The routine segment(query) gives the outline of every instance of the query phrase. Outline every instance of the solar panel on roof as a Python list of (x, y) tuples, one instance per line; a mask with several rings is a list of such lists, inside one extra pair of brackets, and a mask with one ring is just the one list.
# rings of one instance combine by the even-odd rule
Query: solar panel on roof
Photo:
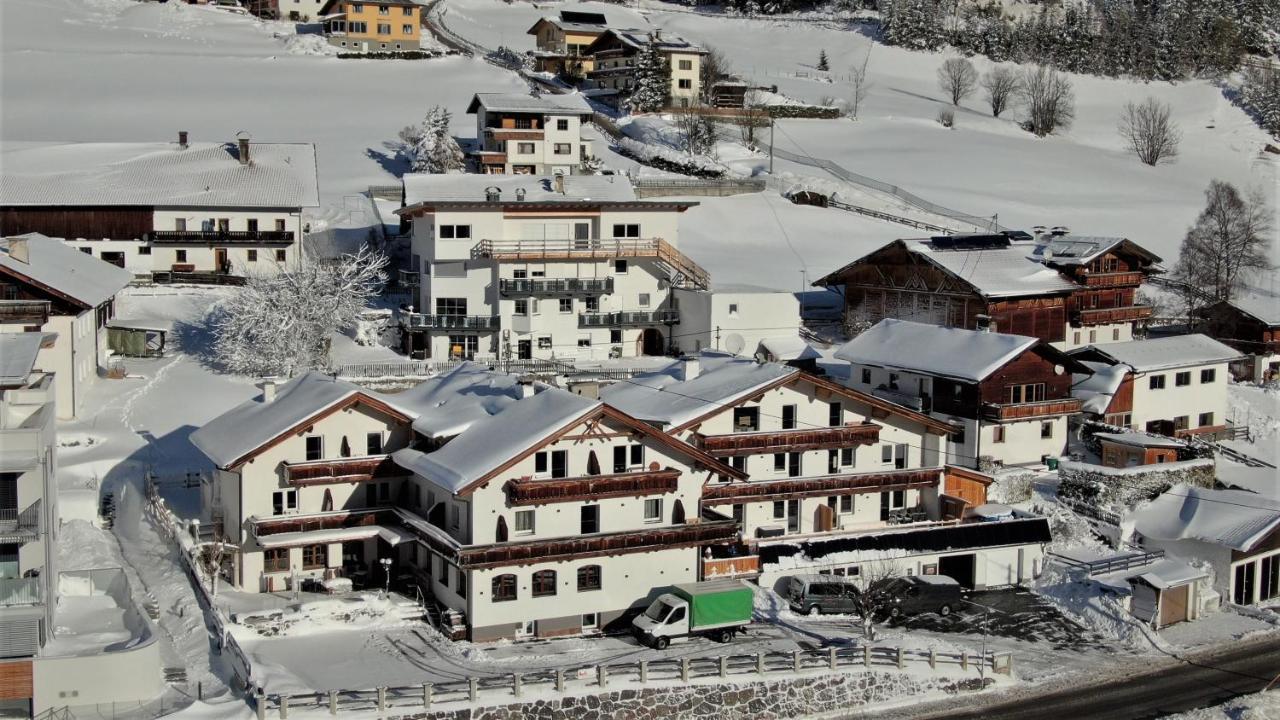
[(990, 235), (974, 234), (967, 235), (937, 236), (930, 238), (930, 243), (934, 249), (955, 250), (974, 250), (1008, 248), (1011, 244), (1010, 239), (1003, 234)]
[(608, 24), (604, 14), (598, 13), (571, 11), (561, 11), (560, 16), (563, 21), (567, 22), (584, 24), (603, 25)]

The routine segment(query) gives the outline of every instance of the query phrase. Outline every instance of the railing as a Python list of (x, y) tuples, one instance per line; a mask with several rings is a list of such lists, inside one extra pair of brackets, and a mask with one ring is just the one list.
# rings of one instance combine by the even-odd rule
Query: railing
[(228, 231), (215, 230), (211, 231), (153, 231), (144, 235), (150, 242), (159, 244), (168, 243), (185, 243), (196, 242), (226, 244), (286, 244), (294, 242), (295, 234), (291, 231)]
[(1152, 316), (1153, 310), (1151, 306), (1137, 305), (1126, 307), (1078, 310), (1072, 313), (1072, 325), (1092, 325), (1148, 319)]
[(286, 482), (290, 485), (299, 486), (344, 483), (356, 483), (406, 474), (386, 455), (373, 456), (334, 460), (313, 461), (297, 463), (285, 463)]
[(483, 330), (497, 330), (501, 321), (498, 316), (435, 315), (415, 313), (402, 313), (401, 318), (404, 326), (410, 328), (438, 329)]
[(420, 273), (411, 271), (399, 270), (398, 277), (398, 284), (403, 287), (418, 287), (420, 283)]
[(605, 555), (647, 551), (679, 547), (726, 543), (736, 540), (739, 526), (731, 520), (723, 521), (704, 521), (688, 524), (657, 527), (612, 533), (586, 534), (551, 539), (463, 547), (458, 550), (457, 564), (465, 568), (482, 568), (536, 561), (550, 562), (593, 554)]
[(36, 500), (31, 506), (20, 512), (15, 508), (8, 508), (0, 509), (0, 534), (21, 534), (25, 535), (38, 533), (40, 526), (40, 516), (41, 500)]
[(679, 312), (675, 310), (657, 310), (649, 311), (583, 313), (579, 315), (579, 327), (587, 328), (598, 327), (613, 327), (662, 324), (678, 324), (680, 320)]
[(1006, 404), (984, 403), (982, 407), (982, 415), (987, 419), (1003, 421), (1072, 414), (1080, 412), (1082, 408), (1082, 401), (1077, 398), (1067, 398), (1026, 403)]
[(0, 606), (9, 606), (38, 604), (42, 603), (41, 578), (35, 577), (31, 578), (11, 579), (0, 579)]
[(1111, 573), (1145, 566), (1163, 558), (1166, 553), (1162, 550), (1138, 552), (1131, 554), (1086, 561), (1079, 560), (1052, 552), (1045, 553), (1054, 560), (1060, 563), (1071, 567), (1085, 570), (1092, 576)]
[(504, 487), (510, 506), (536, 505), (577, 500), (588, 498), (594, 499), (612, 497), (633, 497), (674, 492), (678, 489), (679, 470), (669, 468), (658, 471), (638, 471), (603, 475), (553, 479), (519, 479), (509, 481)]
[(759, 575), (760, 571), (760, 558), (756, 555), (706, 559), (702, 560), (703, 579), (728, 578)]
[(1140, 286), (1144, 280), (1144, 274), (1136, 271), (1130, 272), (1117, 272), (1090, 274), (1084, 276), (1085, 285), (1089, 287), (1099, 287)]
[(152, 281), (157, 284), (167, 284), (180, 283), (243, 286), (246, 282), (246, 278), (242, 276), (213, 272), (175, 271), (154, 271), (152, 275)]
[(748, 454), (767, 452), (796, 452), (818, 449), (827, 449), (872, 444), (878, 441), (880, 426), (873, 423), (865, 423), (860, 425), (827, 428), (738, 433), (712, 436), (694, 435), (694, 445), (715, 456)]
[(558, 295), (581, 294), (612, 294), (614, 287), (614, 278), (567, 278), (563, 279), (499, 279), (499, 293), (504, 296), (519, 295)]
[[(473, 361), (499, 372), (523, 374), (586, 376), (624, 380), (643, 373), (652, 371), (652, 367), (621, 367), (612, 365), (597, 367), (578, 367), (570, 363), (550, 360), (489, 360)], [(364, 380), (424, 379), (453, 369), (463, 362), (471, 362), (458, 360), (426, 360), (422, 361), (342, 364), (334, 368), (340, 377), (358, 382)]]
[(581, 260), (585, 259), (654, 258), (667, 264), (677, 276), (673, 281), (677, 286), (690, 285), (705, 289), (710, 285), (709, 273), (663, 239), (656, 238), (616, 239), (481, 240), (471, 250), (472, 259), (521, 260)]
[(28, 300), (6, 300), (0, 302), (0, 323), (44, 324), (48, 321), (51, 305), (50, 301)]

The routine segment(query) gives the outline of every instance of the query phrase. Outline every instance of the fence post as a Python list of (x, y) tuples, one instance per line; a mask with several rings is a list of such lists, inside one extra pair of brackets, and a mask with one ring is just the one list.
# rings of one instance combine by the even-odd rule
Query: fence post
[(727, 677), (728, 673), (728, 656), (723, 655), (719, 657), (719, 676), (723, 678)]
[(801, 668), (801, 664), (800, 653), (798, 650), (792, 650), (792, 658), (793, 672), (800, 672)]
[(522, 691), (522, 676), (518, 673), (513, 673), (512, 677), (513, 679), (513, 696), (517, 698), (521, 697)]
[(387, 687), (377, 687), (377, 695), (378, 711), (380, 715), (384, 714), (386, 709), (386, 703)]
[(472, 703), (476, 702), (478, 694), (478, 679), (474, 677), (468, 677), (469, 691), (469, 698)]
[(641, 684), (647, 683), (648, 677), (648, 661), (644, 660), (640, 660), (638, 663), (639, 680)]
[(688, 682), (689, 678), (689, 657), (682, 657), (680, 661), (680, 674), (682, 682)]
[(558, 668), (555, 672), (555, 688), (557, 692), (563, 693), (565, 689), (565, 680), (564, 671)]
[(871, 646), (864, 646), (864, 667), (871, 667)]
[(932, 669), (936, 669), (936, 651), (931, 648), (929, 652), (929, 664)]
[(259, 689), (255, 695), (256, 701), (256, 712), (258, 720), (265, 720), (266, 704), (266, 695)]
[(289, 697), (285, 695), (278, 696), (279, 708), (279, 717), (283, 720), (287, 720), (289, 711)]
[(837, 648), (833, 646), (828, 648), (828, 659), (829, 667), (832, 671), (837, 669)]
[(897, 665), (898, 669), (903, 669), (904, 665), (904, 651), (902, 647), (897, 647)]
[(763, 675), (765, 674), (765, 654), (762, 652), (756, 652), (756, 669), (758, 674)]
[(961, 664), (962, 670), (968, 671), (968, 654), (967, 650), (962, 650), (961, 657)]
[(432, 703), (432, 697), (433, 683), (424, 683), (422, 687), (422, 696), (424, 708), (430, 708)]
[(329, 715), (337, 715), (337, 695), (336, 691), (330, 690), (328, 693), (328, 703)]
[(597, 665), (597, 676), (598, 684), (602, 689), (608, 686), (608, 673), (607, 666), (603, 665)]

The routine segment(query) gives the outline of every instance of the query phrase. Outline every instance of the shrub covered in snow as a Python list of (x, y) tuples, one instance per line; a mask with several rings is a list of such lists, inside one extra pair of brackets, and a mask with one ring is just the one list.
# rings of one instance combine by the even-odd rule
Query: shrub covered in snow
[(660, 169), (698, 177), (715, 178), (721, 177), (729, 172), (729, 167), (709, 157), (694, 155), (657, 145), (642, 142), (626, 137), (621, 137), (614, 140), (614, 147), (619, 153), (633, 158), (643, 163)]
[(1153, 499), (1177, 484), (1185, 484), (1208, 488), (1213, 487), (1215, 482), (1214, 462), (1210, 458), (1171, 463), (1121, 468), (1066, 461), (1062, 462), (1059, 469), (1060, 482), (1058, 492), (1060, 497), (1078, 501), (1097, 507), (1130, 508), (1142, 501)]

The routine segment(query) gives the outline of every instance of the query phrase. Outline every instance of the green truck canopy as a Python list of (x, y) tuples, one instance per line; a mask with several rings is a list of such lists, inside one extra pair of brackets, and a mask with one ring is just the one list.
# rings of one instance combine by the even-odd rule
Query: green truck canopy
[(688, 602), (691, 609), (690, 627), (694, 629), (703, 627), (735, 623), (745, 623), (751, 620), (753, 612), (753, 590), (741, 580), (731, 580), (727, 579), (677, 585), (673, 587), (674, 594)]

